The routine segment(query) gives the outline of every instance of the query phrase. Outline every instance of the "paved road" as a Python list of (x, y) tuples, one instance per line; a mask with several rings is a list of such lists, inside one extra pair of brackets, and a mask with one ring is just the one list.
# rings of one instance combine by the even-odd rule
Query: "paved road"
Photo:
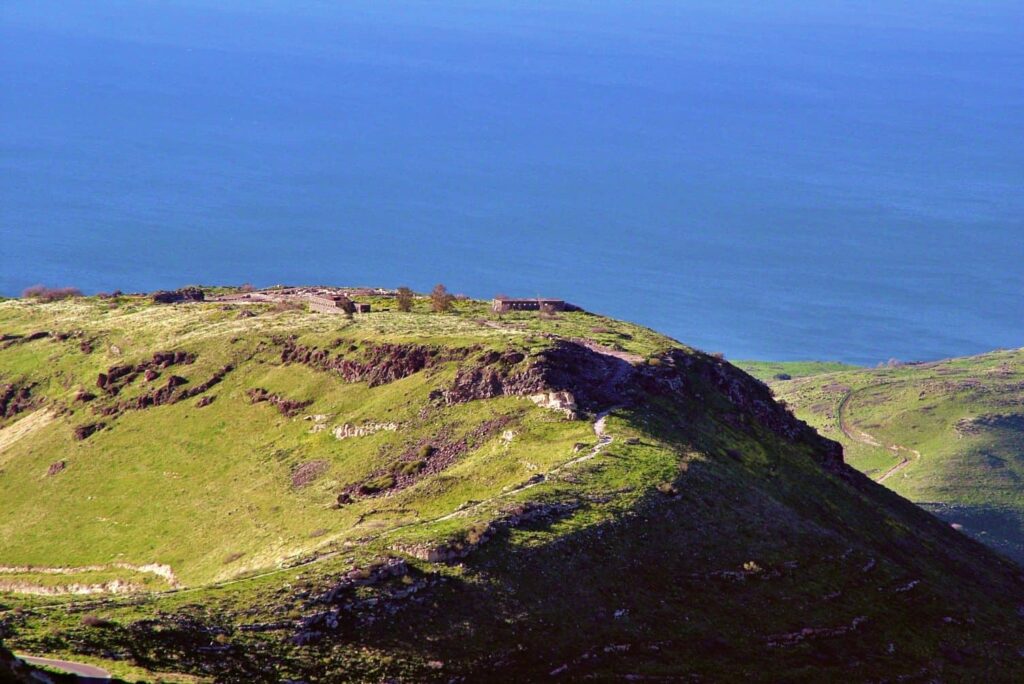
[(68, 661), (23, 655), (17, 655), (22, 660), (33, 665), (47, 667), (78, 675), (80, 682), (88, 684), (110, 681), (111, 677), (110, 673), (96, 666)]

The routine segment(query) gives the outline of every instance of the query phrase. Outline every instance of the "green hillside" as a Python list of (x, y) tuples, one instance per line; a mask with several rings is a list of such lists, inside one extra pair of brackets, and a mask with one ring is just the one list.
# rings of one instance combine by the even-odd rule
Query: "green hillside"
[(422, 297), (407, 314), (388, 296), (366, 297), (374, 312), (349, 317), (259, 301), (156, 304), (148, 296), (0, 302), (0, 633), (13, 650), (99, 664), (126, 679), (196, 681), (408, 681), (666, 678), (785, 680), (963, 679), (980, 673), (997, 682), (1024, 675), (1019, 649), (1024, 642), (1024, 577), (1017, 567), (845, 465), (839, 447), (792, 417), (761, 384), (729, 364), (644, 328), (584, 312), (492, 314), (485, 302), (459, 301), (451, 313), (432, 313)]
[[(844, 444), (847, 462), (896, 492), (920, 504), (984, 542), (1024, 563), (1024, 349), (995, 352), (973, 357), (872, 369), (850, 368), (838, 371), (814, 364), (740, 363), (741, 367), (770, 383), (777, 395), (821, 433)], [(792, 380), (778, 380), (779, 373), (792, 375)]]

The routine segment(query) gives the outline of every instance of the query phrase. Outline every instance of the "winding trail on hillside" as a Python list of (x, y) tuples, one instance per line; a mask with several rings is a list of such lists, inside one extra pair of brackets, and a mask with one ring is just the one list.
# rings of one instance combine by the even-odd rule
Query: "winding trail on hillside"
[[(844, 413), (857, 390), (849, 389), (837, 407), (837, 418), (840, 429), (845, 436), (852, 441), (878, 448), (886, 448), (900, 458), (900, 462), (891, 467), (874, 480), (878, 483), (882, 483), (905, 469), (913, 462), (922, 458), (920, 451), (897, 444), (884, 445), (874, 437), (866, 432), (852, 425)], [(870, 387), (878, 387), (877, 384)]]

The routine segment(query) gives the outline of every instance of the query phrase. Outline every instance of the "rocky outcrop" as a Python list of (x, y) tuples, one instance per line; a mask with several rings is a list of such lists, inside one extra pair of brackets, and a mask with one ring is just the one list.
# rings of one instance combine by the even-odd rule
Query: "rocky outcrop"
[(335, 438), (339, 440), (355, 437), (361, 437), (371, 435), (381, 431), (398, 431), (399, 425), (393, 422), (371, 422), (357, 425), (346, 423), (342, 425), (334, 427), (331, 431)]
[(530, 400), (540, 407), (562, 412), (571, 420), (576, 419), (578, 406), (575, 398), (571, 392), (565, 391), (549, 391), (531, 395)]
[[(404, 560), (397, 558), (390, 558), (366, 567), (354, 567), (344, 574), (325, 591), (305, 598), (307, 607), (332, 606), (300, 618), (296, 624), (288, 626), (296, 630), (290, 641), (296, 645), (301, 646), (317, 642), (329, 632), (336, 632), (361, 620), (372, 622), (375, 614), (394, 615), (400, 602), (412, 596), (427, 586), (427, 579), (414, 580), (409, 577), (411, 570)], [(389, 583), (397, 586), (390, 588), (377, 587), (372, 596), (361, 596), (360, 588)], [(393, 581), (403, 577), (406, 581), (399, 583)]]
[(293, 417), (304, 408), (313, 403), (309, 400), (292, 400), (270, 392), (264, 388), (253, 388), (248, 391), (247, 394), (253, 404), (265, 402), (269, 403), (278, 409), (281, 414), (287, 417)]
[(166, 580), (170, 586), (175, 587), (181, 586), (170, 565), (151, 563), (138, 565), (126, 562), (116, 562), (108, 564), (98, 564), (82, 566), (49, 567), (24, 565), (20, 566), (0, 565), (0, 574), (8, 574), (29, 573), (43, 575), (74, 575), (91, 572), (107, 571), (113, 569), (118, 569), (151, 574)]
[(62, 585), (40, 585), (24, 581), (0, 579), (0, 591), (21, 594), (44, 596), (86, 595), (107, 594), (123, 594), (136, 593), (144, 589), (141, 585), (118, 579), (100, 583), (70, 583)]
[(86, 439), (96, 432), (104, 428), (106, 424), (102, 422), (98, 422), (74, 427), (73, 434), (76, 440), (84, 440)]
[(189, 287), (171, 291), (157, 291), (151, 295), (153, 302), (165, 304), (183, 302), (201, 302), (205, 300), (205, 294), (200, 288)]
[[(174, 401), (181, 401), (204, 393), (221, 382), (228, 374), (234, 370), (233, 364), (227, 364), (215, 372), (209, 379), (192, 387), (183, 390), (175, 397)], [(207, 402), (204, 406), (210, 402)]]
[(855, 631), (868, 620), (866, 616), (857, 616), (847, 625), (842, 625), (835, 627), (807, 627), (791, 632), (775, 635), (768, 638), (768, 646), (774, 648), (791, 647), (809, 641), (844, 637)]
[(616, 405), (626, 406), (640, 402), (651, 395), (704, 402), (709, 391), (722, 397), (733, 408), (724, 415), (726, 421), (743, 430), (752, 423), (760, 425), (784, 440), (800, 442), (810, 446), (815, 460), (826, 469), (836, 473), (849, 474), (849, 468), (844, 464), (841, 445), (823, 437), (776, 402), (768, 386), (721, 359), (676, 348), (647, 363), (634, 365), (624, 358), (581, 343), (559, 340), (548, 349), (527, 358), (516, 352), (486, 354), (471, 365), (465, 364), (449, 387), (434, 393), (435, 400), (448, 405), (501, 396), (525, 396), (540, 406), (564, 412), (567, 417), (576, 418), (580, 412), (598, 412)]
[(299, 345), (292, 338), (282, 341), (281, 361), (285, 363), (303, 364), (318, 370), (339, 374), (346, 382), (365, 382), (371, 387), (390, 383), (445, 362), (462, 359), (469, 353), (470, 349), (433, 347), (423, 345), (383, 343), (344, 352), (333, 353), (326, 349)]
[(148, 381), (154, 380), (159, 375), (158, 371), (174, 366), (194, 363), (196, 358), (195, 354), (182, 351), (156, 352), (150, 360), (135, 365), (125, 364), (112, 366), (104, 373), (99, 374), (97, 380), (97, 387), (112, 396), (118, 394), (122, 388), (133, 381), (140, 375), (144, 375)]
[(0, 385), (0, 418), (11, 418), (22, 412), (35, 406), (35, 403), (31, 395), (31, 385), (9, 384), (4, 385)]
[(453, 383), (437, 395), (437, 399), (449, 405), (502, 396), (520, 396), (533, 398), (536, 403), (565, 412), (574, 418), (578, 410), (597, 411), (622, 402), (628, 389), (628, 381), (634, 372), (633, 366), (623, 359), (600, 353), (581, 344), (562, 340), (541, 352), (529, 357), (520, 352), (512, 351), (501, 354), (493, 352), (482, 357), (476, 364), (460, 369)]
[[(234, 369), (234, 365), (228, 364), (217, 370), (209, 379), (197, 385), (178, 389), (190, 383), (186, 378), (176, 375), (169, 376), (163, 385), (137, 397), (94, 409), (99, 415), (115, 416), (129, 410), (139, 410), (176, 403), (202, 394), (218, 384)], [(107, 376), (106, 385), (115, 395), (125, 383), (125, 378), (138, 376), (139, 368), (148, 366), (146, 363), (135, 367), (119, 366), (110, 369), (115, 373), (101, 374)], [(147, 367), (145, 371), (148, 378), (157, 379), (155, 371)], [(212, 398), (205, 402), (201, 401), (199, 407), (205, 406), (212, 402)], [(189, 356), (185, 362), (191, 363), (194, 357)], [(126, 375), (121, 369), (133, 369)]]

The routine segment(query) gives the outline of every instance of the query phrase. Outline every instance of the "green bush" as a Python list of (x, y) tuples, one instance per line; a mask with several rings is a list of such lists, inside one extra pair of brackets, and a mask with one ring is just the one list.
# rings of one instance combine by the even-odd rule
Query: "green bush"
[(398, 464), (394, 472), (399, 475), (414, 475), (422, 471), (426, 464), (425, 460), (416, 460)]
[(376, 477), (361, 484), (359, 490), (361, 494), (373, 494), (393, 487), (395, 483), (395, 478), (389, 474)]

